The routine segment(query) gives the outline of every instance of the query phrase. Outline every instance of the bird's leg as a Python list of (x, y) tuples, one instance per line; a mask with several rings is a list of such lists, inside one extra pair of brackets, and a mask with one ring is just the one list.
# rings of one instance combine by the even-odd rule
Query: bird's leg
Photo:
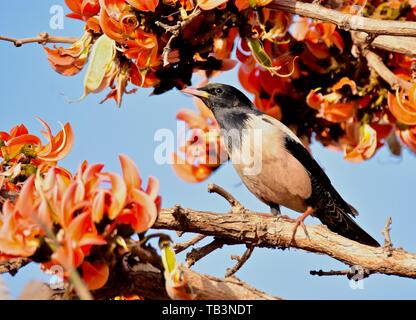
[(293, 229), (292, 238), (291, 236), (290, 246), (295, 240), (295, 236), (299, 225), (302, 226), (303, 229), (307, 237), (309, 238), (309, 234), (308, 233), (305, 225), (304, 222), (305, 219), (312, 214), (313, 214), (314, 211), (312, 207), (308, 207), (304, 213), (299, 217), (295, 220), (295, 225)]
[(276, 204), (269, 204), (270, 208), (271, 214), (277, 218), (279, 220), (281, 219), (286, 221), (295, 222), (295, 220), (291, 218), (287, 215), (283, 215), (281, 214), (280, 205)]

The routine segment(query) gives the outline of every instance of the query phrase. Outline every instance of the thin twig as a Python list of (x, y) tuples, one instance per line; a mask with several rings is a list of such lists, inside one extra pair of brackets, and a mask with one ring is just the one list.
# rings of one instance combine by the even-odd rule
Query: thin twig
[(49, 43), (69, 43), (67, 44), (73, 43), (78, 40), (77, 39), (72, 37), (52, 36), (45, 32), (41, 32), (37, 37), (19, 39), (5, 36), (0, 36), (0, 41), (12, 42), (16, 47), (20, 47), (24, 44), (33, 43), (43, 44), (42, 45)]
[(183, 251), (194, 245), (202, 240), (206, 238), (206, 236), (201, 234), (198, 234), (198, 235), (183, 243), (175, 243), (174, 248), (176, 254), (178, 254)]
[(336, 270), (324, 271), (321, 269), (319, 270), (312, 270), (310, 271), (310, 275), (319, 276), (349, 276), (351, 275), (351, 271), (350, 269), (344, 270)]
[(176, 25), (171, 26), (158, 21), (155, 22), (156, 25), (161, 27), (165, 29), (165, 31), (171, 33), (171, 36), (165, 46), (162, 53), (163, 61), (163, 66), (166, 66), (170, 64), (169, 59), (169, 55), (172, 49), (171, 46), (173, 41), (187, 25), (191, 22), (201, 13), (201, 9), (198, 9), (188, 16), (186, 20), (180, 21), (178, 21)]
[(232, 257), (232, 259), (237, 260), (237, 262), (232, 268), (228, 268), (226, 273), (225, 276), (226, 278), (229, 277), (233, 276), (247, 261), (250, 257), (252, 253), (254, 250), (254, 246), (247, 246), (247, 248), (243, 255), (241, 257), (235, 256)]
[(208, 192), (211, 193), (215, 193), (221, 196), (230, 203), (231, 207), (233, 213), (240, 213), (244, 211), (245, 210), (242, 204), (232, 195), (227, 191), (221, 187), (215, 184), (209, 184), (208, 187)]
[(212, 252), (223, 247), (225, 243), (220, 239), (214, 239), (213, 241), (206, 245), (202, 247), (193, 249), (186, 255), (186, 264), (189, 269), (192, 266), (198, 261)]
[(345, 270), (337, 270), (323, 271), (321, 268), (319, 271), (313, 270), (310, 271), (310, 275), (323, 276), (347, 276), (348, 279), (358, 281), (363, 279), (369, 277), (371, 273), (367, 270), (360, 266), (352, 266), (351, 269)]
[(371, 68), (385, 81), (390, 85), (393, 90), (401, 88), (408, 90), (412, 87), (412, 84), (396, 75), (384, 64), (382, 58), (378, 55), (372, 51), (367, 49), (363, 49), (362, 52), (363, 56), (365, 57), (370, 68)]
[(392, 218), (390, 217), (389, 217), (386, 222), (385, 226), (383, 229), (382, 234), (384, 237), (384, 241), (383, 248), (384, 248), (387, 255), (389, 258), (392, 254), (393, 246), (391, 239), (390, 231), (391, 231)]
[(349, 31), (349, 30), (360, 31), (375, 35), (382, 35), (403, 36), (416, 37), (416, 22), (408, 21), (402, 21), (382, 20), (364, 17), (341, 12), (336, 10), (326, 8), (318, 4), (307, 3), (293, 0), (273, 0), (267, 7), (273, 10), (280, 10), (310, 18), (333, 23), (342, 29)]

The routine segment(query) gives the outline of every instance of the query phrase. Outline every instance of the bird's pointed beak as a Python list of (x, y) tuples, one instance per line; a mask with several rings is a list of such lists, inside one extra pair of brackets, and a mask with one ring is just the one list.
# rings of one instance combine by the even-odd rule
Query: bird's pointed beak
[(181, 92), (195, 96), (203, 98), (207, 98), (209, 97), (209, 93), (205, 91), (200, 90), (191, 88), (184, 88), (186, 89), (182, 89)]

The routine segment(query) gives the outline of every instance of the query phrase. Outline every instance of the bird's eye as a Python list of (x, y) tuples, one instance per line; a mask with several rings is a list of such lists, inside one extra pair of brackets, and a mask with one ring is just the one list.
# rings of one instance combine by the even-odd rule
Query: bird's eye
[(215, 91), (216, 94), (222, 94), (223, 92), (224, 91), (220, 88), (216, 88)]

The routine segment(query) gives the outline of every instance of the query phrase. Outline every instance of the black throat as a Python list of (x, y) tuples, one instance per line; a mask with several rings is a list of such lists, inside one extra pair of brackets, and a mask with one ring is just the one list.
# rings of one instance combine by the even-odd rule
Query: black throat
[(225, 144), (230, 153), (234, 148), (240, 148), (242, 136), (242, 132), (247, 129), (248, 120), (250, 115), (260, 116), (262, 113), (256, 109), (252, 109), (241, 107), (235, 107), (231, 108), (221, 108), (213, 110), (215, 117), (220, 127), (222, 136)]

